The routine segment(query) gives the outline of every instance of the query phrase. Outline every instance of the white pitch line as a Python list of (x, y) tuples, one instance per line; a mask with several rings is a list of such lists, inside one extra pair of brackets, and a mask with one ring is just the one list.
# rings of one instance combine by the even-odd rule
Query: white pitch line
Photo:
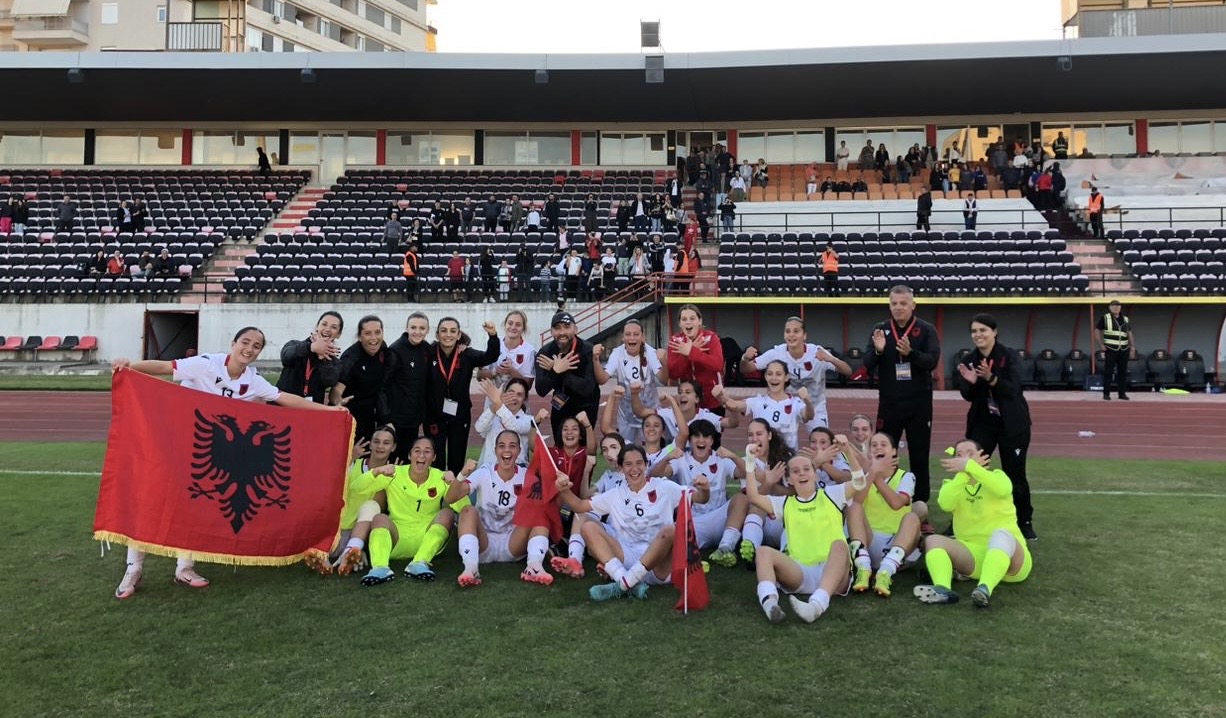
[(29, 470), (0, 468), (0, 474), (17, 474), (35, 476), (100, 476), (100, 472), (95, 471), (91, 472), (81, 471), (59, 471)]
[(1161, 492), (1139, 491), (1107, 490), (1070, 490), (1049, 489), (1045, 490), (1033, 490), (1031, 494), (1048, 495), (1091, 496), (1157, 497), (1202, 498), (1221, 498), (1226, 499), (1226, 494), (1185, 492), (1177, 491)]

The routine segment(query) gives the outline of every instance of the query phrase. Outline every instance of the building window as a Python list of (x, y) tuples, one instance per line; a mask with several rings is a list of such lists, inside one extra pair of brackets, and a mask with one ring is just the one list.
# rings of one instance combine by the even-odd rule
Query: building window
[(404, 5), (414, 11), (418, 11), (418, 0), (399, 0), (400, 4)]
[(181, 163), (181, 133), (173, 130), (98, 130), (96, 134), (95, 151), (95, 162), (100, 165), (164, 165)]
[(101, 3), (100, 18), (100, 23), (104, 25), (114, 25), (119, 23), (119, 7), (118, 3), (113, 2)]
[(402, 22), (400, 18), (393, 15), (388, 15), (388, 29), (395, 34), (401, 34), (402, 28)]
[(769, 163), (780, 163), (784, 164), (801, 163), (805, 164), (820, 161), (824, 155), (824, 133), (819, 130), (773, 130), (771, 131), (743, 131), (738, 134), (738, 154), (740, 158), (755, 162), (759, 159), (764, 159)]
[(206, 165), (255, 165), (257, 157), (256, 147), (264, 147), (271, 155), (279, 146), (279, 133), (275, 131), (224, 131), (211, 130), (193, 132), (193, 164)]
[(592, 132), (586, 131), (581, 133), (580, 156), (580, 165), (596, 165), (598, 162), (598, 152), (599, 140), (597, 132)]
[(156, 19), (157, 23), (162, 24), (167, 23), (167, 6), (162, 6), (156, 7)]
[(1051, 152), (1051, 144), (1062, 131), (1069, 144), (1068, 153), (1071, 158), (1085, 151), (1095, 156), (1126, 155), (1137, 152), (1133, 126), (1132, 122), (1101, 123), (1093, 122), (1070, 125), (1065, 123), (1043, 123), (1040, 139), (1046, 151)]
[(428, 131), (388, 131), (385, 162), (389, 165), (471, 165), (474, 152), (474, 134), (470, 132), (437, 133)]
[(13, 165), (73, 165), (82, 164), (84, 157), (84, 130), (49, 130), (41, 132), (37, 130), (4, 130), (0, 135), (0, 162)]
[(571, 165), (570, 133), (565, 131), (561, 132), (521, 132), (487, 131), (485, 137), (485, 165)]
[(365, 16), (368, 21), (380, 27), (383, 27), (385, 22), (385, 14), (380, 8), (367, 4), (365, 11)]
[[(667, 163), (666, 140), (665, 133), (602, 133), (599, 141), (601, 165), (663, 165)], [(581, 162), (584, 162), (581, 141)]]

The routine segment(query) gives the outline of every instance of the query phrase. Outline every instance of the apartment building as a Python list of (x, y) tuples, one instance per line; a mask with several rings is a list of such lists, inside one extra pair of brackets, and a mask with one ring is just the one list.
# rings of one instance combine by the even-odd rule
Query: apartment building
[(1226, 32), (1226, 0), (1062, 0), (1061, 17), (1066, 37), (1122, 37), (1175, 34), (1214, 33)]

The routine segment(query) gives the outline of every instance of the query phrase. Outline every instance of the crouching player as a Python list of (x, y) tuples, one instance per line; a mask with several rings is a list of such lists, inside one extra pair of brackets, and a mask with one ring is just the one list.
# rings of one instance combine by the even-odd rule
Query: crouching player
[(952, 514), (955, 539), (939, 535), (925, 537), (925, 563), (933, 584), (915, 586), (914, 593), (924, 603), (955, 603), (959, 597), (951, 588), (953, 572), (979, 581), (970, 595), (977, 607), (988, 607), (993, 591), (1000, 582), (1013, 583), (1024, 581), (1032, 570), (1032, 557), (1017, 524), (1011, 482), (1004, 471), (987, 469), (989, 458), (976, 441), (964, 440), (955, 446), (955, 457), (942, 459), (942, 468), (956, 474), (942, 484), (938, 497), (939, 507)]
[(727, 485), (731, 479), (744, 479), (745, 471), (743, 460), (725, 448), (713, 449), (721, 436), (715, 424), (705, 419), (697, 419), (689, 425), (689, 450), (682, 453), (679, 447), (674, 450), (671, 460), (662, 462), (652, 469), (652, 476), (667, 477), (684, 487), (694, 487), (699, 476), (706, 480), (710, 494), (708, 502), (694, 505), (693, 516), (696, 538), (700, 548), (706, 549), (717, 546), (724, 534), (730, 504), (727, 493)]
[(477, 468), (475, 462), (469, 459), (449, 491), (447, 501), (452, 505), (472, 493), (473, 503), (460, 510), (458, 521), (458, 549), (464, 568), (456, 582), (462, 587), (481, 585), (479, 563), (517, 562), (527, 557), (527, 565), (520, 577), (526, 582), (551, 585), (554, 579), (542, 566), (549, 545), (548, 526), (519, 527), (513, 526), (513, 517), (527, 474), (527, 468), (517, 464), (521, 446), (519, 434), (511, 430), (503, 430), (497, 436), (493, 453), (496, 461)]
[[(589, 499), (580, 499), (571, 491), (572, 483), (565, 474), (559, 474), (557, 484), (563, 502), (577, 514), (592, 512), (608, 516), (607, 523), (586, 520), (582, 528), (588, 551), (601, 565), (612, 583), (594, 586), (588, 591), (593, 601), (603, 601), (629, 595), (639, 599), (647, 598), (647, 584), (661, 585), (670, 582), (670, 557), (674, 534), (674, 513), (685, 489), (669, 480), (648, 477), (647, 453), (638, 445), (627, 445), (620, 452), (618, 464), (626, 482), (612, 490), (594, 495)], [(694, 480), (694, 503), (706, 503), (709, 497), (709, 487), (705, 478), (700, 476)]]
[[(850, 565), (847, 541), (844, 534), (844, 511), (848, 512), (848, 521), (859, 521), (859, 507), (847, 499), (844, 484), (831, 485), (818, 490), (816, 469), (808, 457), (797, 455), (787, 462), (789, 482), (795, 492), (794, 496), (767, 496), (761, 494), (753, 477), (753, 467), (748, 465), (747, 494), (752, 505), (781, 519), (787, 538), (787, 553), (767, 546), (760, 547), (756, 555), (757, 591), (762, 609), (772, 623), (783, 621), (784, 613), (779, 603), (779, 589), (787, 593), (793, 610), (804, 622), (812, 622), (827, 610), (833, 595), (845, 595), (850, 585)], [(806, 601), (800, 595), (810, 595)]]
[(362, 474), (391, 463), (396, 448), (395, 429), (390, 425), (384, 425), (375, 430), (368, 441), (360, 439), (353, 448), (354, 459), (348, 470), (348, 476), (340, 522), (340, 534), (337, 549), (329, 556), (330, 562), (308, 560), (308, 564), (322, 575), (335, 571), (341, 575), (348, 575), (366, 562), (363, 553), (370, 529), (370, 523), (386, 506), (386, 492), (361, 493), (354, 490), (363, 483), (355, 480)]
[[(868, 444), (870, 465), (864, 475), (865, 488), (855, 493), (855, 501), (863, 506), (864, 523), (858, 532), (850, 526), (852, 534), (871, 538), (867, 547), (854, 540), (851, 548), (856, 576), (852, 588), (856, 593), (869, 591), (871, 575), (873, 592), (883, 597), (891, 596), (892, 580), (897, 571), (918, 561), (919, 555), (917, 548), (920, 532), (920, 520), (911, 510), (911, 499), (915, 485), (915, 475), (897, 467), (897, 449), (892, 436), (883, 432), (872, 434)], [(852, 450), (846, 437), (837, 437), (839, 447), (845, 449), (854, 477), (862, 470), (857, 452)]]
[[(371, 586), (391, 581), (395, 575), (389, 566), (391, 559), (412, 558), (405, 570), (407, 576), (429, 582), (436, 576), (429, 564), (445, 544), (454, 520), (454, 513), (444, 504), (453, 476), (431, 466), (435, 456), (433, 445), (427, 436), (414, 441), (410, 453), (410, 462), (408, 466), (387, 464), (365, 472), (351, 480), (350, 489), (355, 492), (372, 494), (383, 490), (387, 497), (387, 512), (376, 515), (369, 525), (369, 551), (372, 568), (362, 579), (362, 585)], [(357, 534), (362, 524), (359, 520), (353, 531)]]

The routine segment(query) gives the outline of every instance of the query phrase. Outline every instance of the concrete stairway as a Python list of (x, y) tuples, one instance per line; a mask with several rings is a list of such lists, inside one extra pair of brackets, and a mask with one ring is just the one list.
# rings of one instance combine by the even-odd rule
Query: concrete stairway
[(1136, 294), (1140, 292), (1140, 286), (1136, 278), (1130, 275), (1120, 257), (1104, 239), (1070, 239), (1066, 241), (1068, 250), (1074, 254), (1075, 261), (1079, 263), (1083, 271), (1090, 279), (1089, 290), (1091, 294)]

